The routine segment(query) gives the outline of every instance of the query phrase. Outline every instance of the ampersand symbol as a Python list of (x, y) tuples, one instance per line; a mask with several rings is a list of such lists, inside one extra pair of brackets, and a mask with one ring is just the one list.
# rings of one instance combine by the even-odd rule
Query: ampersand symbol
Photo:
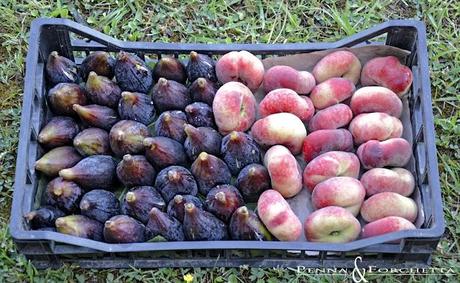
[[(363, 257), (359, 256), (355, 258), (354, 264), (354, 268), (352, 272), (352, 277), (353, 281), (357, 283), (362, 282), (368, 282), (365, 278), (364, 276), (366, 271), (365, 272), (365, 268), (360, 269), (357, 263), (358, 259), (361, 263), (362, 262), (362, 258)], [(359, 279), (358, 277), (359, 275)]]

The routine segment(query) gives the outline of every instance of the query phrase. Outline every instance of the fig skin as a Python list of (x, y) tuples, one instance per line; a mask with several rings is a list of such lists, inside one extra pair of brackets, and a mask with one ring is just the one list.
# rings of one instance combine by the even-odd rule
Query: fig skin
[(164, 78), (160, 78), (151, 90), (150, 94), (156, 109), (161, 112), (169, 110), (184, 110), (186, 106), (192, 102), (187, 89), (184, 85), (172, 80), (168, 80)]
[(175, 195), (180, 194), (185, 194), (196, 195), (198, 190), (197, 184), (191, 172), (187, 169), (183, 167), (179, 166), (170, 166), (165, 168), (159, 172), (155, 181), (155, 186), (159, 191), (163, 197), (166, 202), (169, 202)]
[(206, 103), (207, 105), (212, 106), (214, 98), (218, 88), (215, 83), (207, 79), (203, 78), (198, 78), (189, 86), (188, 90), (191, 97), (193, 101)]
[(183, 145), (175, 140), (165, 137), (158, 137), (148, 138), (144, 139), (143, 144), (145, 148), (145, 155), (147, 159), (155, 168), (160, 169), (173, 165), (187, 166), (189, 162), (188, 162)]
[(119, 162), (116, 169), (117, 176), (120, 181), (127, 187), (140, 186), (148, 186), (154, 183), (156, 172), (152, 165), (151, 165), (143, 155), (133, 155), (127, 154), (123, 156), (123, 160)]
[(53, 148), (66, 145), (71, 145), (72, 141), (79, 131), (79, 127), (73, 118), (64, 116), (55, 116), (43, 127), (38, 136), (38, 142), (43, 146), (47, 148)]
[(71, 181), (67, 181), (60, 177), (57, 177), (49, 182), (46, 188), (44, 195), (44, 200), (47, 205), (55, 206), (67, 213), (73, 214), (79, 212), (79, 203), (81, 198), (83, 194), (83, 191), (80, 186), (75, 183)]
[(60, 170), (72, 167), (79, 162), (83, 158), (77, 153), (76, 149), (70, 146), (63, 146), (52, 149), (35, 162), (35, 170), (39, 171), (48, 176), (52, 177), (57, 176)]
[(100, 76), (104, 76), (110, 79), (114, 77), (115, 58), (111, 56), (111, 55), (104, 51), (95, 51), (88, 55), (82, 62), (80, 66), (80, 73), (83, 79), (86, 80), (90, 72), (93, 71)]
[(204, 206), (202, 202), (198, 197), (190, 195), (177, 195), (168, 203), (167, 210), (167, 214), (175, 218), (181, 222), (183, 222), (185, 205), (187, 203), (192, 203), (197, 207), (204, 210)]
[(217, 79), (215, 71), (215, 63), (213, 59), (206, 55), (202, 54), (192, 51), (189, 56), (189, 60), (186, 68), (187, 76), (189, 81), (192, 82), (201, 77), (217, 83)]
[(148, 186), (140, 186), (138, 187), (134, 187), (129, 191), (126, 194), (122, 202), (122, 213), (130, 216), (137, 219), (146, 225), (149, 219), (149, 213), (152, 208), (155, 207), (161, 210), (165, 210), (166, 204), (163, 198), (159, 192), (154, 187)]
[(199, 102), (194, 103), (190, 104), (185, 107), (185, 112), (187, 119), (188, 123), (196, 127), (207, 127), (216, 128), (216, 124), (215, 124), (213, 112), (211, 107), (205, 103)]
[(252, 240), (265, 241), (263, 240), (271, 241), (273, 238), (262, 222), (257, 215), (257, 214), (250, 210), (246, 206), (242, 206), (237, 209), (233, 214), (230, 220), (229, 226), (229, 230), (231, 238), (235, 240)]
[(28, 213), (24, 215), (25, 220), (30, 224), (31, 229), (36, 230), (44, 228), (50, 228), (55, 226), (55, 222), (57, 218), (65, 216), (64, 212), (57, 208), (52, 206), (44, 206)]
[(121, 90), (116, 83), (107, 77), (101, 76), (96, 73), (92, 71), (90, 72), (85, 86), (86, 88), (87, 94), (91, 101), (96, 104), (112, 108), (116, 108), (121, 97)]
[(187, 136), (184, 145), (185, 151), (190, 160), (194, 161), (201, 152), (206, 152), (210, 154), (216, 155), (220, 155), (221, 151), (221, 147), (222, 137), (217, 131), (212, 128), (208, 127), (193, 127), (192, 125), (186, 124), (184, 130)]
[(146, 227), (148, 231), (145, 233), (149, 236), (147, 238), (151, 239), (157, 236), (162, 236), (168, 241), (183, 241), (185, 237), (184, 236), (182, 224), (175, 218), (169, 215), (155, 207), (153, 207), (149, 214), (149, 219)]
[(59, 175), (66, 180), (74, 182), (86, 189), (106, 189), (111, 190), (116, 178), (116, 164), (112, 157), (108, 155), (93, 155), (83, 159), (73, 167), (59, 171)]
[(96, 220), (102, 223), (106, 221), (110, 218), (120, 213), (120, 205), (118, 200), (114, 193), (105, 190), (95, 189), (84, 194), (81, 200), (79, 205), (81, 214)]
[(237, 188), (231, 185), (226, 184), (224, 185), (219, 185), (210, 190), (206, 198), (206, 204), (207, 210), (225, 222), (228, 222), (234, 211), (239, 207), (244, 205), (244, 200)]
[(74, 117), (78, 115), (77, 114), (73, 107), (74, 104), (85, 105), (88, 103), (87, 95), (85, 89), (79, 85), (74, 83), (60, 83), (50, 89), (47, 96), (50, 107), (53, 113), (57, 115), (65, 115)]
[(121, 157), (126, 154), (136, 154), (144, 152), (143, 140), (150, 135), (147, 126), (141, 123), (135, 121), (129, 120), (121, 120), (114, 125), (111, 129), (109, 133), (109, 137), (110, 145), (112, 151), (116, 156)]
[(48, 81), (53, 85), (60, 83), (77, 83), (81, 80), (78, 74), (77, 65), (73, 61), (63, 56), (60, 56), (57, 51), (52, 51), (49, 55), (46, 64), (46, 72)]
[(164, 111), (159, 117), (155, 123), (155, 131), (154, 129), (155, 136), (162, 136), (166, 137), (171, 138), (181, 143), (185, 142), (186, 136), (184, 129), (187, 122), (186, 116), (184, 112), (180, 111)]
[(221, 150), (223, 159), (225, 161), (233, 175), (237, 175), (243, 167), (249, 164), (254, 163), (261, 163), (261, 155), (260, 150), (257, 144), (251, 136), (243, 132), (238, 132), (234, 131), (229, 134), (225, 136), (222, 140)]
[(263, 165), (254, 163), (246, 166), (242, 169), (238, 175), (236, 182), (236, 186), (239, 190), (243, 197), (246, 202), (257, 202), (258, 199), (261, 193), (266, 190), (271, 189), (271, 182), (269, 174), (267, 169)]
[(204, 195), (207, 195), (211, 189), (217, 185), (222, 184), (226, 184), (231, 182), (231, 174), (225, 162), (213, 155), (209, 154), (203, 151), (194, 162), (191, 166), (191, 171), (196, 180), (197, 181), (200, 193)]
[(162, 57), (156, 64), (153, 70), (153, 74), (156, 81), (160, 78), (164, 78), (168, 80), (173, 80), (181, 84), (185, 84), (187, 78), (184, 65), (177, 59), (173, 57)]
[(86, 238), (98, 241), (102, 241), (103, 237), (103, 224), (86, 216), (80, 215), (71, 215), (67, 216), (56, 219), (55, 223), (57, 232), (84, 238)]
[(222, 240), (228, 239), (227, 226), (222, 221), (212, 214), (208, 212), (196, 207), (193, 203), (185, 203), (185, 209), (183, 225), (184, 235), (187, 240), (203, 240), (205, 241)]
[(109, 134), (105, 130), (98, 128), (87, 128), (76, 135), (73, 141), (73, 145), (80, 155), (87, 157), (93, 155), (108, 155), (111, 153), (109, 141)]
[(146, 240), (145, 235), (145, 227), (142, 223), (135, 219), (126, 215), (116, 215), (111, 218), (105, 222), (103, 232), (104, 238), (106, 242), (111, 243), (130, 243), (143, 242)]
[(125, 120), (133, 120), (141, 123), (145, 125), (151, 124), (154, 120), (156, 113), (155, 108), (151, 99), (148, 95), (142, 93), (134, 92), (129, 92), (125, 91), (121, 93), (121, 98), (118, 104), (118, 112), (121, 118)]
[(114, 73), (118, 84), (120, 88), (124, 91), (137, 92), (144, 93), (148, 93), (153, 83), (153, 77), (152, 72), (147, 66), (144, 61), (140, 59), (137, 55), (127, 53), (123, 51), (120, 51), (117, 57), (114, 69)]
[(117, 112), (112, 109), (108, 107), (95, 104), (87, 105), (84, 106), (79, 104), (74, 104), (72, 107), (77, 114), (84, 123), (91, 126), (107, 130), (110, 130), (119, 120)]

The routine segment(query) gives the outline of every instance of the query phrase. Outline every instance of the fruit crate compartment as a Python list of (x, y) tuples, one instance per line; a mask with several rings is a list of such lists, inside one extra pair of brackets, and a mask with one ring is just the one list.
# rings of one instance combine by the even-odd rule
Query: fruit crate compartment
[[(27, 59), (24, 95), (10, 227), (10, 231), (19, 251), (35, 264), (37, 268), (57, 267), (65, 263), (73, 263), (85, 268), (211, 267), (218, 266), (235, 267), (243, 265), (258, 267), (322, 267), (353, 268), (356, 255), (363, 257), (362, 266), (395, 267), (422, 267), (431, 264), (431, 257), (445, 229), (441, 197), (433, 120), (425, 26), (423, 22), (411, 20), (394, 20), (383, 23), (336, 42), (326, 43), (252, 44), (194, 44), (120, 41), (72, 21), (63, 19), (36, 19), (31, 26)], [(172, 54), (180, 58), (191, 51), (195, 51), (215, 56), (234, 50), (246, 50), (262, 57), (302, 53), (338, 48), (363, 46), (376, 44), (394, 46), (411, 52), (404, 63), (412, 69), (414, 79), (409, 98), (410, 118), (412, 126), (413, 152), (415, 159), (414, 171), (416, 180), (416, 186), (420, 194), (424, 220), (420, 228), (392, 233), (342, 244), (303, 242), (216, 241), (198, 242), (165, 242), (122, 244), (109, 244), (53, 232), (29, 230), (23, 216), (34, 208), (38, 180), (34, 167), (35, 162), (42, 153), (37, 141), (37, 134), (50, 114), (45, 99), (44, 63), (49, 53), (54, 50), (78, 63), (82, 57), (96, 50), (115, 52), (122, 50), (135, 53), (145, 60), (156, 60), (163, 54)], [(388, 243), (400, 239), (399, 243)]]

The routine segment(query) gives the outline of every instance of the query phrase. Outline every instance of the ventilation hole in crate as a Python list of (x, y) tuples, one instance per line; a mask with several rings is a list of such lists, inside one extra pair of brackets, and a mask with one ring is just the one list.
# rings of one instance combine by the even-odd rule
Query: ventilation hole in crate
[(88, 53), (89, 55), (89, 51), (74, 51), (72, 52), (74, 59), (75, 63), (80, 64), (81, 64), (81, 62), (87, 55)]
[(426, 144), (423, 142), (418, 142), (417, 144), (416, 153), (418, 157), (417, 159), (418, 167), (418, 173), (422, 175), (421, 177), (423, 178), (423, 175), (427, 174), (426, 154)]
[(183, 62), (187, 62), (189, 58), (189, 54), (187, 53), (183, 54), (179, 54), (178, 59)]
[(25, 167), (26, 171), (26, 178), (25, 183), (28, 185), (32, 184), (32, 180), (34, 179), (32, 175), (31, 170), (29, 170), (28, 165), (26, 169)]
[(251, 249), (253, 250), (247, 250), (248, 256), (250, 258), (263, 258), (267, 255), (266, 254), (265, 250), (257, 250)]
[(136, 55), (140, 58), (145, 61), (145, 54), (146, 56), (145, 52), (135, 52)]
[(160, 54), (150, 53), (146, 53), (148, 54), (144, 54), (144, 60), (148, 66), (149, 66), (152, 70), (158, 60), (162, 57), (158, 55)]
[(302, 254), (302, 251), (301, 251), (290, 250), (285, 253), (285, 255), (286, 257), (291, 258), (300, 258)]

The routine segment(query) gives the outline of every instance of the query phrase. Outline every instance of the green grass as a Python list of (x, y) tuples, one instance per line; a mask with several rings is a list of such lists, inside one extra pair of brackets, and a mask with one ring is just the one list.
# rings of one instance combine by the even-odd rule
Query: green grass
[[(434, 257), (433, 264), (440, 267), (451, 267), (460, 271), (459, 246), (460, 224), (459, 216), (460, 164), (459, 141), (460, 129), (460, 3), (456, 1), (433, 0), (425, 1), (304, 1), (208, 1), (204, 4), (197, 1), (160, 1), (164, 4), (147, 4), (154, 1), (139, 1), (117, 0), (105, 2), (86, 0), (71, 5), (63, 4), (67, 1), (24, 1), (6, 0), (0, 2), (0, 123), (0, 214), (0, 282), (66, 282), (107, 281), (111, 282), (134, 281), (159, 281), (161, 277), (168, 281), (183, 281), (183, 276), (188, 273), (192, 274), (197, 282), (241, 282), (342, 281), (346, 278), (320, 278), (286, 269), (278, 270), (250, 268), (234, 269), (162, 269), (142, 270), (134, 269), (122, 270), (81, 270), (76, 267), (67, 266), (57, 270), (37, 270), (17, 253), (8, 232), (7, 226), (11, 202), (24, 71), (28, 32), (31, 20), (37, 17), (61, 17), (85, 21), (90, 26), (119, 39), (172, 42), (215, 42), (268, 43), (333, 41), (355, 33), (389, 19), (410, 18), (423, 20), (427, 24), (433, 101), (440, 174), (447, 226), (446, 235), (439, 245)], [(404, 277), (374, 277), (373, 279), (390, 282), (427, 280), (431, 282), (442, 280), (456, 282), (457, 276)]]

